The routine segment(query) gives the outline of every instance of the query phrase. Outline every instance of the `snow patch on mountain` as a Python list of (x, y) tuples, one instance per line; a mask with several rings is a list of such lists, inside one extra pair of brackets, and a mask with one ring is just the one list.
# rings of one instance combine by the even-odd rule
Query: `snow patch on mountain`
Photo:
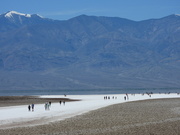
[(5, 16), (5, 17), (10, 18), (12, 18), (14, 14), (17, 15), (24, 16), (30, 18), (32, 16), (29, 14), (25, 14), (14, 11), (10, 11), (6, 13)]
[(43, 18), (43, 17), (37, 14), (27, 14), (21, 13), (14, 11), (10, 11), (6, 13), (3, 15), (7, 18), (13, 18), (14, 15), (23, 16), (29, 18), (34, 17), (32, 16), (37, 16), (41, 18)]

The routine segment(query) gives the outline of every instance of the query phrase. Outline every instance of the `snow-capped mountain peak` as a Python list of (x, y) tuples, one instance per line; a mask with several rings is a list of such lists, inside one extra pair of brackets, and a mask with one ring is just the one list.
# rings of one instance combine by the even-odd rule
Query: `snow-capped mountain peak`
[(0, 20), (4, 19), (4, 20), (9, 22), (12, 23), (20, 25), (22, 24), (37, 23), (39, 21), (45, 21), (46, 19), (36, 14), (27, 14), (21, 13), (14, 11), (10, 11), (8, 12), (7, 12), (3, 14), (0, 15)]
[(9, 18), (9, 19), (14, 17), (14, 15), (23, 17), (30, 18), (36, 16), (40, 18), (44, 18), (43, 17), (37, 14), (27, 14), (21, 13), (14, 11), (10, 11), (6, 13), (5, 12), (4, 17)]
[[(32, 24), (30, 25), (38, 24), (42, 24), (42, 23), (44, 24), (54, 22), (54, 20), (52, 19), (45, 18), (37, 14), (31, 14), (21, 13), (14, 11), (10, 11), (6, 12), (2, 14), (0, 14), (0, 24), (3, 25), (3, 24), (9, 26), (7, 27), (11, 28), (11, 26), (16, 27), (14, 28), (20, 27), (24, 25), (27, 25)], [(1, 25), (0, 27), (1, 29)]]
[(15, 15), (18, 15), (26, 17), (31, 17), (31, 15), (29, 14), (25, 14), (14, 11), (11, 11), (7, 12), (4, 16), (7, 18), (12, 18), (14, 14)]

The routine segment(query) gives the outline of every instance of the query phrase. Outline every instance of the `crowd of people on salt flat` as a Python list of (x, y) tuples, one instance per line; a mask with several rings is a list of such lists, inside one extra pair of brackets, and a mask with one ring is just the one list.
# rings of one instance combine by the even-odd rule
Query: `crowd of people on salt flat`
[[(104, 96), (104, 100), (108, 100), (112, 99), (115, 100), (119, 98), (116, 96)], [(51, 101), (47, 102), (46, 102), (44, 106), (45, 110), (50, 110), (51, 105)], [(126, 93), (123, 98), (124, 98), (124, 101), (128, 101), (130, 96), (135, 96), (135, 94), (128, 94)], [(34, 103), (30, 105), (28, 105), (28, 110), (33, 112), (34, 110), (34, 105), (35, 107)], [(148, 95), (150, 98), (153, 94), (153, 92), (148, 92), (140, 94), (143, 95), (141, 96)], [(61, 106), (61, 104), (65, 105), (65, 101), (63, 100), (62, 102), (60, 99), (59, 103)], [(166, 94), (172, 94), (169, 92), (167, 93), (163, 93)], [(177, 95), (180, 95), (180, 93), (177, 93)], [(159, 94), (161, 94), (160, 92)], [(65, 96), (66, 98), (66, 95)]]
[[(49, 110), (50, 110), (51, 105), (51, 101), (47, 102), (44, 104), (44, 107), (46, 111)], [(34, 109), (34, 105), (35, 107), (34, 103), (30, 105), (28, 105), (28, 111), (32, 111), (33, 113)], [(63, 105), (65, 105), (65, 101), (61, 101), (61, 99), (59, 102), (60, 106), (63, 102)]]

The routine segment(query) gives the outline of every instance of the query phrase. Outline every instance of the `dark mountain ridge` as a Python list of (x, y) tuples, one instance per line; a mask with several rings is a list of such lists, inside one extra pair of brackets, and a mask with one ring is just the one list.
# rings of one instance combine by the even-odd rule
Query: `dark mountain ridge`
[(158, 19), (152, 19), (141, 21), (134, 21), (122, 18), (114, 17), (101, 17), (82, 15), (65, 21), (55, 20), (44, 18), (38, 15), (32, 15), (19, 13), (13, 11), (0, 15), (0, 70), (1, 74), (0, 79), (0, 90), (9, 89), (9, 90), (18, 89), (78, 89), (83, 88), (87, 89), (98, 88), (132, 88), (137, 87), (142, 88), (166, 87), (164, 88), (175, 87), (180, 87), (180, 37), (180, 16), (176, 15), (172, 15)]

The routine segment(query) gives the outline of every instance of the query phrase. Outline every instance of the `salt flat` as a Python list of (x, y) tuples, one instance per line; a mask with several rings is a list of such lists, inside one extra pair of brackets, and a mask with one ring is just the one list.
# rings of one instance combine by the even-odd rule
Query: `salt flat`
[[(47, 101), (49, 101), (48, 98), (63, 98), (76, 99), (80, 99), (80, 101), (70, 102), (66, 102), (65, 105), (62, 102), (61, 106), (59, 102), (51, 104), (50, 110), (45, 110), (44, 104), (38, 104), (34, 103), (35, 105), (34, 111), (28, 111), (28, 105), (14, 106), (4, 107), (0, 107), (0, 129), (15, 127), (31, 126), (36, 125), (46, 124), (50, 122), (53, 122), (61, 120), (85, 113), (87, 112), (111, 105), (121, 103), (133, 101), (152, 99), (169, 98), (179, 98), (180, 96), (180, 95), (179, 95), (175, 93), (170, 93), (172, 94), (153, 94), (149, 95), (145, 94), (144, 95), (140, 94), (136, 94), (134, 95), (128, 94), (128, 100), (126, 94), (103, 95), (67, 95), (66, 97), (63, 95), (54, 95), (40, 96), (40, 98), (47, 98)], [(104, 99), (104, 97), (111, 98), (109, 99)], [(126, 100), (124, 99), (126, 95)]]

